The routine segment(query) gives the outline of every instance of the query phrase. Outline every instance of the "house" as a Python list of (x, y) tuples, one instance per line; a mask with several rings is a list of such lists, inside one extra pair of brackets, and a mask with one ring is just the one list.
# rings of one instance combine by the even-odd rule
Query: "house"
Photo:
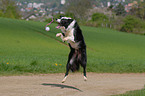
[(61, 4), (64, 5), (65, 4), (65, 0), (61, 0)]
[(127, 5), (125, 7), (126, 12), (129, 12), (132, 8), (133, 6), (137, 6), (138, 2), (137, 4), (137, 1), (132, 2), (134, 3), (130, 3)]
[(31, 14), (28, 14), (22, 17), (22, 19), (24, 19), (28, 21), (29, 20), (36, 19), (38, 17), (33, 13), (29, 13)]

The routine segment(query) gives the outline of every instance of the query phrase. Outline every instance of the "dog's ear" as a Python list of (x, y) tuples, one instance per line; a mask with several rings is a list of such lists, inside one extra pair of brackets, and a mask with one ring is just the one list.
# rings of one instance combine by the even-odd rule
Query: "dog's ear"
[(65, 16), (60, 15), (60, 19), (61, 18)]
[(74, 20), (72, 19), (68, 19), (69, 22), (72, 22)]

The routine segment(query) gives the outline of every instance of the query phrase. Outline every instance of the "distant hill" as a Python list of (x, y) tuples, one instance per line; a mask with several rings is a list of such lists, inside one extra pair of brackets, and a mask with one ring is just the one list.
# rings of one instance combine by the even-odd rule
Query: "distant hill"
[(95, 3), (98, 5), (96, 6), (101, 6), (101, 2), (105, 7), (107, 6), (107, 2), (109, 2), (114, 5), (115, 4), (122, 2), (122, 3), (126, 5), (126, 4), (131, 3), (134, 1), (137, 1), (135, 0), (96, 0), (94, 1), (98, 3)]
[(33, 3), (31, 2), (41, 3), (44, 2), (42, 3), (46, 2), (44, 3), (49, 2), (60, 2), (60, 0), (17, 0), (15, 1), (22, 2), (29, 2)]
[[(137, 1), (135, 0), (92, 0), (92, 1), (96, 2), (94, 4), (100, 5), (102, 3), (106, 6), (107, 6), (107, 2), (111, 2), (111, 4), (112, 4), (125, 1), (124, 4), (132, 3), (133, 1)], [(50, 2), (51, 3), (55, 3), (53, 2), (57, 3), (60, 2), (62, 0), (17, 0), (15, 1), (22, 2), (29, 2), (33, 3), (31, 2), (42, 3), (42, 2), (45, 3)], [(67, 1), (68, 0), (66, 0), (66, 1)], [(59, 4), (60, 4), (61, 3), (59, 3)], [(90, 0), (90, 1), (91, 1), (91, 0)]]

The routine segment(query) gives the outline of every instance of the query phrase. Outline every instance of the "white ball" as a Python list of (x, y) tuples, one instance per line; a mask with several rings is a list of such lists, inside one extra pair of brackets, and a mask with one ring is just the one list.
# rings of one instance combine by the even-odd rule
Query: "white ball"
[(50, 31), (50, 28), (48, 27), (45, 28), (46, 31)]

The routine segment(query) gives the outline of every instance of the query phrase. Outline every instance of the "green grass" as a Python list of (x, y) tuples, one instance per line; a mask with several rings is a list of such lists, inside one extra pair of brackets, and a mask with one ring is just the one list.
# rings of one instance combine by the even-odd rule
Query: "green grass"
[[(50, 26), (51, 30), (48, 32), (45, 31), (45, 25), (48, 23), (18, 20), (2, 18), (0, 18), (0, 75), (14, 74), (37, 73), (52, 73), (65, 72), (65, 68), (69, 52), (69, 48), (66, 46), (66, 43), (62, 43), (60, 39), (55, 37), (56, 33), (61, 32), (61, 31), (55, 28), (57, 24), (51, 24)], [(88, 61), (87, 66), (87, 72), (107, 72), (112, 73), (110, 72), (117, 73), (130, 73), (145, 72), (145, 37), (143, 36), (131, 34), (120, 32), (114, 30), (103, 28), (98, 28), (82, 26), (81, 25), (87, 46)]]
[(124, 94), (116, 95), (111, 95), (114, 96), (145, 96), (145, 89), (140, 90), (130, 91), (129, 91)]
[[(31, 22), (16, 20), (1, 18), (0, 19), (0, 66), (1, 70), (0, 71), (1, 74), (22, 73), (28, 72), (35, 73), (48, 73), (63, 72), (65, 65), (64, 63), (66, 62), (67, 56), (69, 49), (65, 46), (56, 41), (56, 40), (50, 38), (54, 37), (56, 32), (53, 33), (52, 31), (48, 32), (45, 31), (44, 28), (46, 24), (46, 23), (35, 22)], [(59, 65), (57, 67), (55, 64), (55, 63)], [(31, 64), (34, 62), (36, 64)], [(58, 30), (53, 29), (56, 31)]]
[(145, 38), (144, 36), (143, 36), (132, 34), (125, 33), (121, 32), (118, 32), (114, 30), (103, 28), (84, 27), (81, 28), (85, 31), (84, 32), (85, 37), (88, 48), (90, 48), (88, 55), (89, 55), (88, 60), (88, 65), (92, 65), (87, 69), (94, 72), (111, 72), (115, 73), (134, 72), (145, 72), (145, 52), (144, 47), (145, 49), (145, 42), (144, 44)]

